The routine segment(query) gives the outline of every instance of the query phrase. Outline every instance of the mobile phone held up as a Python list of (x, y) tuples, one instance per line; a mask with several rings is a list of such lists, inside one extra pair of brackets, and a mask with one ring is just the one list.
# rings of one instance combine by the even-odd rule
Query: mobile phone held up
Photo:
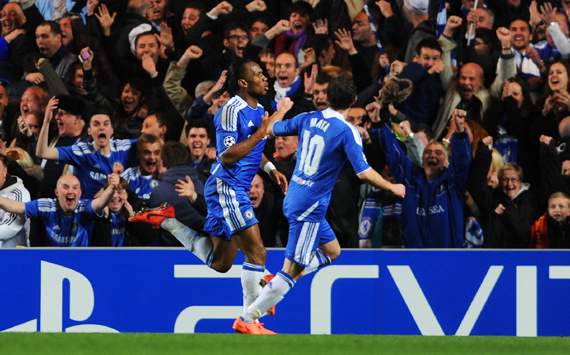
[(82, 63), (87, 60), (89, 60), (90, 56), (89, 52), (87, 51), (82, 51), (78, 56), (79, 59), (81, 63)]

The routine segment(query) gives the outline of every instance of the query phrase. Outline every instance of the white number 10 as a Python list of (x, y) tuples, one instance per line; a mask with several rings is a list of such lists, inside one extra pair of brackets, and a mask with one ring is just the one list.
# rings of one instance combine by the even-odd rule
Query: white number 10
[(311, 136), (310, 132), (304, 129), (303, 136), (303, 142), (301, 154), (301, 159), (299, 167), (299, 170), (307, 176), (311, 176), (317, 172), (322, 156), (324, 149), (325, 144), (322, 136), (317, 135)]

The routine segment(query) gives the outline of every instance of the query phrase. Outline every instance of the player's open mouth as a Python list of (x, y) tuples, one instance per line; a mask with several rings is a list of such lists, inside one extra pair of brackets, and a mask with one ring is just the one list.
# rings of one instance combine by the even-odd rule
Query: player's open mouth
[(107, 137), (105, 133), (101, 133), (96, 137), (99, 137), (97, 138), (101, 140), (103, 139), (107, 139)]

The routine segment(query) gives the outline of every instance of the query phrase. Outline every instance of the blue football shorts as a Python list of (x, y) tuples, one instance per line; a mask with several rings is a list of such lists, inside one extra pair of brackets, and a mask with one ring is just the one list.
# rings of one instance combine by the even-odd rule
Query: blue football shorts
[(208, 212), (204, 226), (204, 230), (213, 236), (220, 237), (230, 240), (233, 235), (254, 225), (258, 224), (251, 201), (248, 195), (248, 191), (234, 188), (218, 178), (210, 177), (206, 183), (204, 191)]
[(289, 234), (288, 241), (285, 253), (286, 258), (301, 266), (306, 267), (309, 263), (314, 253), (320, 245), (330, 242), (337, 238), (325, 218), (321, 218), (320, 222), (302, 221), (295, 219), (289, 219)]

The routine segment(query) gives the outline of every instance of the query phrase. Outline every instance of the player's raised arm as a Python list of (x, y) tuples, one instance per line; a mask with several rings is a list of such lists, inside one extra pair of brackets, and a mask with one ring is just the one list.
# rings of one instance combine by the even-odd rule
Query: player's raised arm
[(268, 124), (267, 131), (267, 135), (273, 135), (273, 127), (276, 122), (282, 120), (287, 112), (291, 109), (294, 103), (290, 98), (286, 97), (282, 99), (277, 103), (277, 109), (269, 119), (270, 120)]
[(25, 207), (24, 203), (10, 199), (4, 197), (0, 197), (0, 209), (4, 210), (8, 212), (23, 215), (25, 212)]
[(357, 175), (361, 180), (374, 186), (378, 188), (390, 191), (395, 195), (400, 198), (404, 198), (406, 191), (404, 184), (394, 184), (390, 182), (385, 179), (377, 172), (372, 167), (362, 172)]
[(254, 134), (253, 134), (247, 139), (237, 144), (231, 146), (220, 155), (220, 158), (223, 164), (233, 164), (248, 154), (257, 144), (261, 140), (268, 134), (269, 126), (275, 122), (283, 118), (286, 113), (292, 106), (292, 102), (289, 98), (285, 98), (278, 103), (277, 111), (270, 117), (266, 112), (259, 127)]
[(41, 158), (56, 160), (60, 157), (57, 148), (50, 148), (48, 142), (49, 128), (50, 122), (58, 109), (59, 101), (56, 97), (52, 97), (48, 102), (45, 110), (45, 114), (42, 126), (39, 134), (37, 143), (36, 148), (36, 155)]

